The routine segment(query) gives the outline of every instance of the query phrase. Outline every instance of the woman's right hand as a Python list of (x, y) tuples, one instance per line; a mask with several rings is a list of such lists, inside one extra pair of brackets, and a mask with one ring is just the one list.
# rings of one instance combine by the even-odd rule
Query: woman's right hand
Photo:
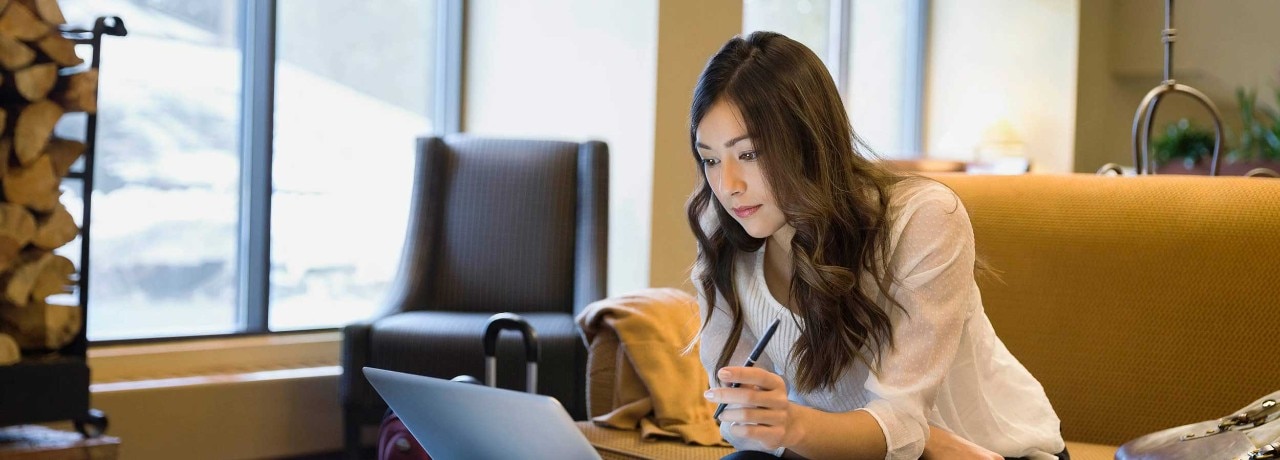
[(794, 413), (798, 408), (789, 401), (785, 381), (778, 375), (757, 367), (727, 367), (721, 369), (717, 375), (723, 384), (728, 385), (734, 383), (742, 384), (739, 388), (722, 387), (709, 389), (705, 394), (709, 401), (731, 405), (720, 415), (720, 422), (732, 424), (728, 430), (734, 436), (747, 443), (734, 443), (736, 448), (750, 450), (775, 451), (782, 447), (789, 447), (795, 444), (802, 433)]
[(971, 459), (980, 460), (1004, 460), (1002, 456), (975, 444), (944, 429), (930, 426), (930, 432), (921, 460), (935, 460), (952, 459), (967, 460)]

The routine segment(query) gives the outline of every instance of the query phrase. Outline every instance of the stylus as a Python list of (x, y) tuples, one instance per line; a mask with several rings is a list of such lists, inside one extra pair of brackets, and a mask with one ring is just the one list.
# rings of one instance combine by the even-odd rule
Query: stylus
[[(756, 344), (745, 363), (743, 367), (753, 367), (761, 355), (773, 335), (780, 324), (781, 318), (774, 321), (762, 336)], [(713, 417), (718, 421), (720, 416), (727, 406), (724, 402), (718, 405)], [(731, 388), (739, 388), (741, 383), (735, 382), (730, 385)]]

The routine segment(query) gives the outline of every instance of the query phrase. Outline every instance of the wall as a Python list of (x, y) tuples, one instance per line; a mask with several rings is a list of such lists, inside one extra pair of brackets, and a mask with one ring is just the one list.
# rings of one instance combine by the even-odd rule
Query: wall
[(467, 37), (463, 130), (471, 134), (516, 137), (552, 138), (577, 141), (597, 138), (610, 146), (610, 215), (608, 285), (610, 294), (641, 288), (648, 284), (654, 112), (658, 6), (656, 0), (625, 1), (561, 0), (522, 2), (479, 0), (469, 2)]
[[(1078, 172), (1095, 172), (1103, 165), (1114, 161), (1130, 166), (1132, 162), (1120, 162), (1115, 154), (1122, 147), (1108, 140), (1113, 136), (1118, 136), (1125, 126), (1123, 121), (1112, 116), (1110, 99), (1119, 97), (1117, 88), (1108, 69), (1110, 36), (1112, 25), (1112, 0), (1081, 0), (1080, 9), (1077, 107), (1074, 170)], [(1133, 117), (1131, 107), (1129, 118)]]
[(204, 377), (175, 382), (134, 382), (134, 388), (94, 384), (91, 401), (92, 407), (102, 410), (109, 418), (108, 434), (121, 438), (121, 458), (131, 460), (262, 458), (282, 458), (338, 451), (342, 448), (341, 411), (337, 402), (339, 397), (338, 383), (341, 367), (331, 367)]
[(728, 39), (742, 31), (742, 2), (738, 0), (691, 1), (677, 0), (661, 0), (658, 41), (657, 94), (654, 130), (653, 205), (652, 249), (650, 259), (650, 283), (654, 286), (693, 288), (689, 278), (689, 271), (696, 256), (696, 243), (689, 228), (684, 205), (697, 179), (690, 151), (688, 114), (694, 85), (706, 62)]
[[(121, 458), (130, 460), (171, 459), (280, 458), (341, 450), (342, 437), (338, 382), (341, 369), (338, 365), (339, 332), (324, 332), (130, 345), (96, 346), (90, 349), (88, 359), (92, 370), (91, 407), (104, 411), (110, 423), (106, 434), (121, 438)], [(69, 422), (55, 427), (70, 430)]]
[(476, 0), (470, 3), (464, 103), (464, 130), (472, 134), (606, 140), (611, 148), (609, 291), (611, 295), (650, 286), (680, 286), (686, 283), (696, 247), (684, 218), (683, 203), (693, 187), (693, 168), (688, 157), (688, 109), (693, 85), (707, 59), (730, 37), (742, 31), (741, 1), (621, 1), (555, 0), (533, 3)]
[[(1083, 0), (1082, 10), (1089, 10), (1090, 14), (1081, 14), (1081, 59), (1079, 71), (1082, 82), (1088, 77), (1093, 94), (1091, 112), (1095, 119), (1078, 122), (1077, 140), (1087, 139), (1077, 147), (1077, 171), (1092, 172), (1108, 161), (1132, 166), (1131, 131), (1133, 117), (1144, 95), (1160, 83), (1163, 76), (1163, 48), (1160, 40), (1165, 4), (1159, 0), (1137, 0), (1117, 1)], [(1276, 106), (1276, 89), (1280, 87), (1280, 56), (1272, 51), (1280, 47), (1280, 36), (1276, 26), (1280, 21), (1280, 7), (1272, 0), (1181, 0), (1175, 3), (1174, 27), (1177, 31), (1174, 53), (1174, 79), (1205, 92), (1217, 106), (1231, 132), (1238, 133), (1240, 123), (1234, 90), (1241, 86), (1259, 89), (1259, 103)], [(1156, 134), (1166, 124), (1186, 116), (1204, 127), (1212, 126), (1206, 111), (1184, 96), (1174, 96), (1161, 103), (1154, 124)]]
[(925, 117), (925, 149), (930, 157), (967, 160), (974, 159), (974, 151), (986, 129), (1001, 118), (1008, 119), (1023, 141), (1034, 172), (1071, 172), (1074, 150), (1077, 78), (1076, 74), (1079, 0), (936, 0), (931, 3), (931, 19), (926, 76)]

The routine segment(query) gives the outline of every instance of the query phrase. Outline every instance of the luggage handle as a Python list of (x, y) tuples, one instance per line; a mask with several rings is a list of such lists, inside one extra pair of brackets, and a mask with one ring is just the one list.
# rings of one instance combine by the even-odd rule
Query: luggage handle
[(526, 388), (529, 393), (537, 393), (537, 364), (540, 354), (540, 349), (534, 328), (522, 317), (513, 313), (499, 313), (490, 317), (486, 326), (484, 340), (485, 366), (485, 382), (487, 386), (496, 387), (497, 349), (497, 341), (502, 330), (515, 330), (521, 333), (526, 353), (527, 369), (527, 379)]

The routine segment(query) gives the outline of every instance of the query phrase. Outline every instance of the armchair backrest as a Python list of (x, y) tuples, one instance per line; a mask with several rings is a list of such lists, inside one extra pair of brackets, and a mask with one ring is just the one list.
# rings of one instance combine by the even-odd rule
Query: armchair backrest
[(410, 222), (400, 271), (398, 310), (549, 312), (575, 313), (605, 295), (607, 235), (608, 167), (607, 146), (598, 140), (581, 143), (538, 140), (489, 139), (458, 135), (419, 139)]

